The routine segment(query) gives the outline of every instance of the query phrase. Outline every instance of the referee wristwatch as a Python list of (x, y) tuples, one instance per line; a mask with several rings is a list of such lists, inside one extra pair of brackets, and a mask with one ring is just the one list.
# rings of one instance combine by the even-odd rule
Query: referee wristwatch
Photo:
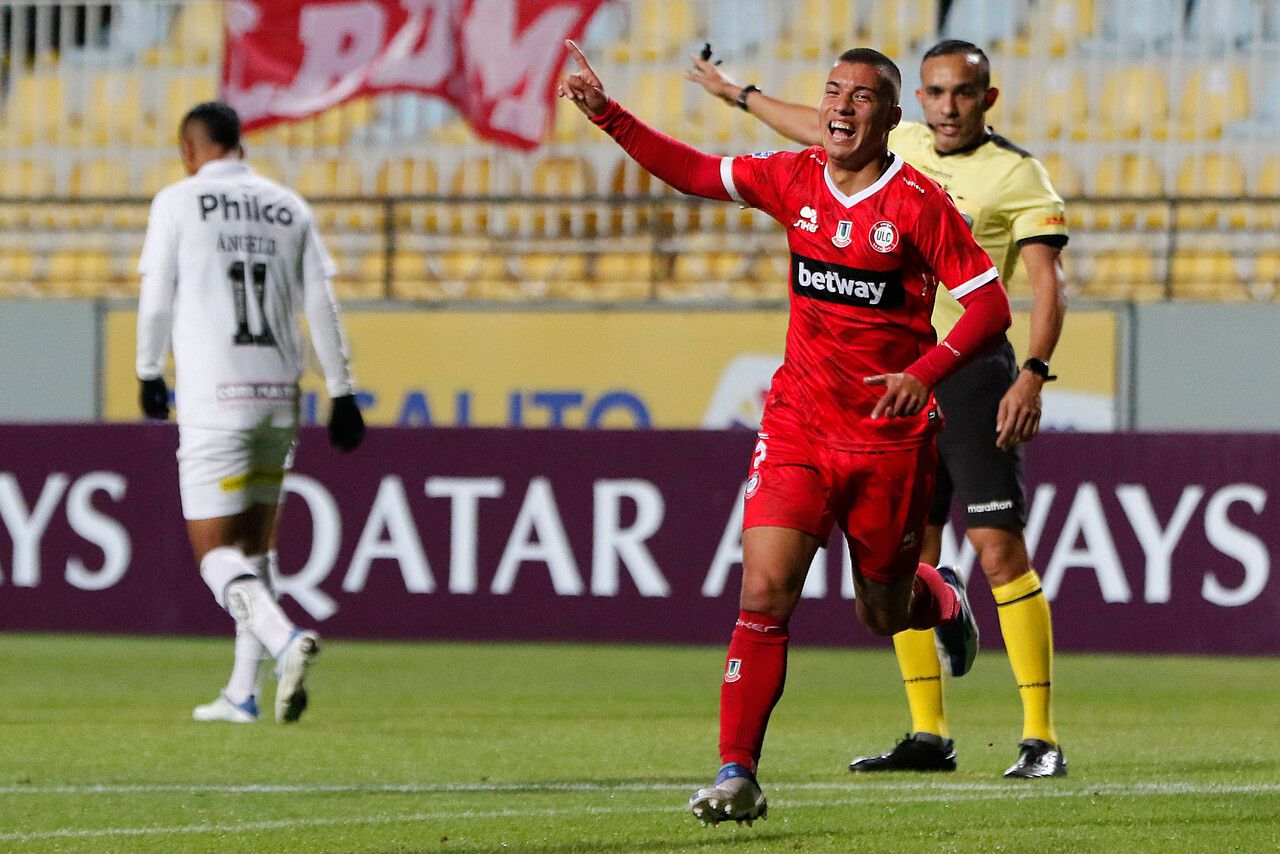
[(1058, 377), (1050, 373), (1050, 368), (1048, 362), (1033, 357), (1026, 360), (1022, 365), (1022, 369), (1030, 372), (1040, 377), (1045, 382), (1055, 381)]
[(746, 100), (751, 92), (761, 92), (762, 90), (754, 84), (749, 84), (743, 87), (735, 102), (738, 108), (745, 112), (750, 112)]

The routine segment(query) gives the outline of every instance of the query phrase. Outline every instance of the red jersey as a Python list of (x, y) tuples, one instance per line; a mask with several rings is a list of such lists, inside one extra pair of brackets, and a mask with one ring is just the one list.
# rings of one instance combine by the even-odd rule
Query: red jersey
[(940, 281), (958, 299), (997, 279), (997, 269), (976, 242), (963, 218), (941, 186), (896, 156), (873, 186), (847, 197), (827, 175), (825, 150), (817, 146), (800, 152), (763, 153), (722, 159), (720, 176), (730, 197), (767, 213), (787, 229), (790, 253), (790, 316), (783, 364), (774, 375), (765, 408), (766, 426), (772, 411), (808, 426), (815, 441), (842, 450), (879, 450), (919, 446), (928, 440), (941, 424), (934, 400), (915, 416), (872, 420), (869, 416), (885, 389), (862, 382), (868, 376), (903, 371), (937, 343), (931, 319), (936, 288)]

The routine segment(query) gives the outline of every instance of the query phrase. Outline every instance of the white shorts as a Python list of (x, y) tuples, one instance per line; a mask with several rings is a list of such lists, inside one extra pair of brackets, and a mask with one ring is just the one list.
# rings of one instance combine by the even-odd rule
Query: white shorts
[(264, 425), (238, 430), (214, 429), (179, 425), (179, 448), (177, 453), (180, 491), (184, 518), (190, 520), (205, 519), (236, 515), (256, 504), (274, 505), (280, 502), (284, 473), (292, 468), (297, 442), (297, 428)]

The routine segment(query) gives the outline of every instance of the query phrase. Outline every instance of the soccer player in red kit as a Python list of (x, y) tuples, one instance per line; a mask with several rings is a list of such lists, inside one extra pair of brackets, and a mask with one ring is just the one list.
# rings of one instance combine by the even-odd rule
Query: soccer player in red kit
[[(704, 823), (765, 817), (768, 805), (755, 776), (769, 715), (781, 695), (785, 677), (788, 625), (814, 554), (838, 524), (851, 548), (858, 618), (874, 632), (887, 637), (908, 627), (935, 630), (943, 660), (955, 677), (968, 672), (977, 649), (977, 631), (958, 577), (917, 562), (932, 494), (936, 455), (934, 435), (943, 422), (930, 388), (998, 340), (1011, 321), (1008, 302), (991, 259), (976, 245), (964, 220), (940, 186), (888, 151), (887, 137), (900, 118), (901, 73), (889, 58), (869, 48), (846, 51), (832, 66), (821, 102), (822, 144), (800, 151), (721, 158), (701, 153), (644, 125), (609, 97), (584, 56), (570, 43), (578, 68), (559, 89), (645, 169), (683, 193), (755, 206), (787, 227), (791, 257), (790, 319), (783, 364), (773, 377), (746, 487), (740, 612), (729, 647), (721, 695), (720, 770), (712, 784), (694, 793), (689, 808)], [(940, 345), (930, 322), (935, 290), (940, 282), (963, 304), (965, 314)]]

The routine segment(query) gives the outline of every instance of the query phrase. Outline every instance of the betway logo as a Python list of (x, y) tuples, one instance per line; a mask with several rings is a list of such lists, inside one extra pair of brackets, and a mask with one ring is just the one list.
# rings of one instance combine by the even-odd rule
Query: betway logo
[(875, 271), (852, 268), (808, 258), (792, 253), (791, 289), (797, 294), (830, 302), (869, 308), (896, 308), (904, 303), (904, 293), (900, 270)]

